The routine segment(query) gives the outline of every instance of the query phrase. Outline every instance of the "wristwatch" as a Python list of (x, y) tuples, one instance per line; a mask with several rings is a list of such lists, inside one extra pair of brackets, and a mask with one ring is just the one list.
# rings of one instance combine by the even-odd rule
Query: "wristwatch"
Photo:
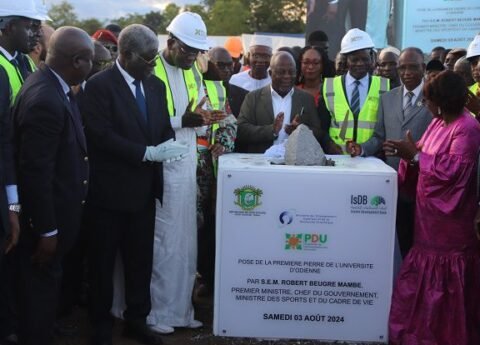
[(277, 139), (279, 135), (274, 131), (273, 132), (273, 137), (275, 141)]
[(11, 211), (16, 213), (20, 213), (21, 211), (21, 205), (18, 203), (12, 203), (14, 204), (9, 204), (8, 208), (10, 212)]

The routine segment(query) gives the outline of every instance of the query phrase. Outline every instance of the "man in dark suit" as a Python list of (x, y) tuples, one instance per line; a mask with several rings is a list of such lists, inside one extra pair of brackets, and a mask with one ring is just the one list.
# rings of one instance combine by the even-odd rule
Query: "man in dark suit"
[(22, 220), (22, 230), (18, 247), (19, 281), (19, 299), (20, 343), (26, 345), (48, 345), (52, 343), (58, 288), (61, 278), (61, 260), (65, 253), (72, 247), (78, 231), (88, 182), (88, 159), (80, 114), (73, 95), (70, 91), (70, 86), (81, 83), (90, 71), (93, 54), (93, 44), (87, 33), (77, 28), (63, 27), (52, 35), (46, 63), (25, 82), (14, 107), (15, 139), (17, 147), (17, 159), (19, 195), (23, 205)]
[[(400, 55), (398, 70), (403, 85), (383, 94), (380, 99), (378, 111), (378, 118), (373, 136), (366, 142), (360, 145), (353, 142), (347, 143), (347, 149), (352, 156), (362, 155), (371, 156), (379, 153), (382, 149), (385, 140), (400, 140), (404, 139), (408, 130), (415, 142), (419, 140), (430, 123), (433, 117), (431, 113), (423, 103), (423, 78), (425, 67), (423, 60), (423, 52), (417, 48), (405, 48)], [(413, 243), (414, 200), (400, 194), (397, 207), (397, 234), (401, 251), (403, 256), (407, 254)], [(384, 149), (386, 154), (386, 163), (397, 171), (400, 159), (396, 156), (396, 152), (392, 152), (387, 145)]]
[(122, 254), (125, 277), (125, 297), (127, 308), (123, 315), (127, 323), (123, 335), (147, 344), (161, 344), (161, 338), (147, 327), (146, 318), (151, 309), (150, 282), (152, 269), (155, 208), (155, 199), (163, 199), (163, 173), (162, 161), (179, 158), (188, 151), (186, 147), (170, 140), (175, 137), (168, 115), (165, 85), (152, 74), (158, 52), (158, 39), (150, 29), (142, 25), (130, 25), (121, 32), (119, 39), (119, 58), (112, 67), (97, 74), (88, 80), (82, 100), (81, 109), (85, 120), (87, 140), (90, 152), (91, 178), (86, 214), (88, 227), (91, 232), (89, 244), (89, 272), (91, 276), (91, 302), (90, 315), (94, 330), (93, 344), (112, 344), (112, 334), (113, 318), (110, 313), (113, 297), (113, 271), (117, 250)]
[(242, 105), (238, 119), (237, 141), (246, 149), (241, 152), (254, 153), (263, 153), (271, 146), (282, 142), (301, 122), (310, 127), (320, 144), (325, 145), (326, 135), (320, 128), (320, 121), (315, 106), (313, 97), (302, 90), (293, 88), (296, 75), (296, 66), (293, 57), (288, 52), (277, 52), (271, 59), (269, 72), (272, 80), (271, 85), (262, 88), (251, 92), (247, 95)]

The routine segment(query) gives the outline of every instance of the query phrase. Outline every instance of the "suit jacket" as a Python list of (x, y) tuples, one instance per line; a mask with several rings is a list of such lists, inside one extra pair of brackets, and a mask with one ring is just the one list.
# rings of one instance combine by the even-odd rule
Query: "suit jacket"
[(88, 161), (86, 143), (79, 112), (72, 107), (57, 78), (47, 66), (43, 65), (26, 80), (17, 98), (13, 112), (15, 127), (15, 141), (17, 145), (18, 186), (20, 199), (23, 206), (22, 215), (25, 224), (37, 234), (47, 233), (58, 228), (60, 238), (74, 237), (79, 227), (82, 210), (88, 186)]
[[(248, 93), (242, 105), (238, 119), (237, 141), (246, 148), (244, 152), (251, 153), (263, 153), (272, 145), (274, 140), (273, 133), (273, 125), (274, 119), (277, 114), (273, 114), (273, 108), (271, 92), (271, 88), (268, 84), (266, 87)], [(320, 127), (320, 121), (316, 110), (313, 96), (304, 91), (299, 89), (295, 89), (292, 96), (292, 101), (291, 114), (288, 114), (291, 122), (296, 114), (300, 114), (302, 106), (304, 110), (301, 118), (301, 122), (307, 125), (313, 132), (318, 141), (323, 144), (325, 134)]]
[(0, 220), (0, 243), (3, 236), (6, 237), (10, 227), (8, 215), (8, 203), (5, 185), (12, 185), (16, 184), (16, 179), (14, 165), (13, 137), (10, 101), (10, 94), (11, 94), (8, 76), (4, 69), (0, 67)]
[[(403, 111), (403, 85), (381, 95), (377, 116), (378, 116), (373, 136), (366, 142), (361, 145), (364, 153), (367, 157), (373, 155), (382, 150), (382, 145), (385, 140), (392, 139), (397, 140), (405, 138), (406, 132), (409, 129), (415, 142), (419, 140), (423, 134), (433, 118), (431, 113), (426, 106), (420, 102), (424, 96), (421, 91), (415, 102), (414, 110), (410, 112), (406, 118), (404, 118)], [(394, 169), (398, 170), (400, 158), (388, 156), (385, 161)]]
[(167, 108), (165, 84), (156, 77), (152, 75), (143, 80), (144, 91), (147, 104), (148, 123), (146, 123), (139, 109), (134, 95), (115, 64), (112, 67), (93, 76), (87, 82), (81, 102), (81, 111), (85, 121), (87, 141), (90, 153), (91, 179), (89, 190), (88, 203), (112, 210), (123, 211), (135, 211), (143, 208), (156, 197), (161, 200), (163, 192), (163, 171), (161, 163), (143, 162), (146, 146), (157, 145), (169, 139), (174, 138), (174, 132), (171, 126)]

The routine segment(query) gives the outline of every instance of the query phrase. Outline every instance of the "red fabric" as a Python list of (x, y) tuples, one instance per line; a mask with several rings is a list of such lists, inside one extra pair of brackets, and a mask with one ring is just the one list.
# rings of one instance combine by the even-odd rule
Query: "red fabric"
[(115, 36), (111, 31), (104, 29), (99, 29), (101, 30), (97, 30), (92, 36), (92, 38), (101, 41), (105, 41), (113, 43), (116, 45), (118, 44), (117, 38)]
[[(312, 95), (314, 98), (315, 104), (318, 108), (318, 105), (319, 101), (322, 96), (321, 90), (321, 86), (320, 86), (318, 91), (314, 94), (316, 95)], [(298, 88), (303, 90), (304, 88), (304, 84), (298, 84), (297, 86)]]
[(474, 231), (473, 221), (477, 207), (477, 187), (476, 182), (477, 162), (480, 145), (480, 124), (466, 111), (453, 122), (447, 125), (440, 119), (434, 119), (417, 145), (421, 150), (418, 167), (411, 166), (405, 161), (401, 161), (399, 169), (399, 178), (400, 188), (404, 191), (411, 190), (411, 186), (416, 184), (416, 205), (414, 246), (404, 260), (394, 288), (389, 323), (390, 343), (398, 345), (469, 345), (480, 344), (480, 257), (479, 244)]

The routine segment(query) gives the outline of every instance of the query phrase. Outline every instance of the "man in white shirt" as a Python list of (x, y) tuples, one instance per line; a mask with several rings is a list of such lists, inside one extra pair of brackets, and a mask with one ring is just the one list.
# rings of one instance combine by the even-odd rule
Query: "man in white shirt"
[(249, 46), (249, 53), (250, 69), (233, 75), (230, 80), (230, 98), (232, 111), (235, 116), (238, 116), (243, 101), (247, 93), (261, 88), (271, 83), (271, 79), (268, 70), (270, 64), (270, 60), (272, 56), (272, 39), (266, 36), (254, 35)]
[[(404, 139), (408, 130), (415, 142), (419, 140), (432, 120), (432, 115), (422, 101), (423, 97), (423, 78), (425, 67), (423, 60), (423, 52), (417, 48), (407, 48), (402, 51), (399, 60), (399, 75), (403, 85), (383, 94), (380, 99), (378, 118), (373, 136), (366, 142), (361, 145), (353, 142), (347, 143), (347, 150), (353, 156), (370, 156), (382, 153), (382, 144), (388, 140), (399, 140)], [(400, 196), (397, 209), (397, 231), (401, 251), (404, 256), (412, 246), (414, 201), (406, 197)], [(385, 162), (397, 171), (399, 163), (399, 158), (388, 154)], [(384, 147), (385, 152), (395, 154), (388, 147)]]
[(271, 84), (249, 93), (246, 97), (241, 109), (238, 119), (238, 126), (237, 141), (245, 147), (243, 152), (252, 153), (262, 153), (272, 145), (283, 142), (300, 123), (304, 123), (312, 129), (318, 141), (322, 144), (325, 136), (320, 129), (320, 124), (313, 98), (310, 94), (298, 89), (293, 88), (296, 75), (296, 67), (294, 59), (288, 52), (277, 52), (271, 59), (269, 72), (272, 80)]

